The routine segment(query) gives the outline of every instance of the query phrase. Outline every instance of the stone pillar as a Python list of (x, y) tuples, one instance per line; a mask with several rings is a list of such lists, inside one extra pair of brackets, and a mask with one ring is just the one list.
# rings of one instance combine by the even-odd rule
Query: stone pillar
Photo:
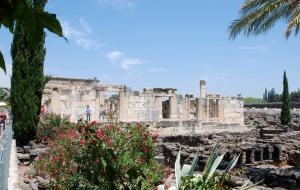
[(184, 102), (184, 118), (185, 120), (189, 120), (190, 118), (190, 98), (187, 96), (186, 95)]
[(119, 120), (123, 122), (127, 122), (128, 118), (128, 96), (127, 92), (120, 92), (119, 105)]
[(208, 100), (206, 99), (201, 99), (197, 98), (196, 100), (196, 104), (197, 118), (199, 120), (206, 120), (207, 114), (207, 110), (206, 112), (207, 106), (206, 101)]
[(255, 161), (260, 161), (258, 162), (263, 161), (263, 150), (259, 147), (260, 148), (256, 148), (254, 151), (254, 157)]
[(51, 98), (51, 111), (56, 114), (61, 115), (61, 103), (60, 98), (59, 89), (54, 89), (56, 90), (53, 90)]
[(157, 96), (156, 98), (155, 96), (155, 107), (157, 111), (157, 116), (158, 120), (162, 119), (163, 117), (163, 112), (162, 108), (163, 110), (162, 103), (162, 97)]
[(171, 96), (169, 100), (170, 119), (178, 119), (178, 99), (176, 95), (175, 96)]
[(220, 122), (223, 122), (224, 120), (224, 100), (223, 99), (219, 99), (218, 102), (218, 106), (217, 104), (218, 108), (218, 117)]
[(208, 97), (206, 100), (206, 119), (209, 119), (209, 101), (210, 101)]
[(244, 153), (241, 149), (240, 155), (238, 159), (237, 165), (240, 166), (241, 166), (245, 163), (244, 154)]
[(204, 80), (200, 80), (200, 98), (205, 98), (207, 94), (206, 93), (206, 81)]

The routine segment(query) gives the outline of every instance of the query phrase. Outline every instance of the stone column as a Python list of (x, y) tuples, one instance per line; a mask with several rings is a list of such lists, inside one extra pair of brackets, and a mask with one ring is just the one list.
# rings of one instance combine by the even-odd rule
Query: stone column
[(51, 98), (51, 108), (52, 112), (56, 114), (61, 115), (61, 103), (60, 98), (59, 89), (55, 90), (57, 89), (53, 90)]
[(197, 119), (202, 121), (205, 120), (206, 120), (207, 111), (204, 111), (207, 109), (206, 100), (207, 99), (201, 99), (197, 98), (196, 101), (196, 107), (197, 115)]
[(206, 100), (206, 119), (209, 119), (209, 103), (210, 99), (208, 97)]
[(123, 122), (127, 122), (128, 118), (127, 116), (129, 115), (127, 115), (128, 111), (128, 96), (127, 92), (120, 92), (119, 105), (119, 120)]
[(224, 120), (224, 100), (223, 99), (219, 99), (218, 102), (218, 106), (217, 104), (218, 108), (218, 117), (220, 122), (223, 122)]
[(178, 99), (176, 95), (175, 96), (171, 96), (169, 100), (170, 119), (178, 119)]
[(158, 96), (156, 96), (155, 99), (155, 107), (157, 111), (157, 119), (159, 120), (163, 118), (163, 112), (162, 108), (163, 110), (162, 103), (162, 97)]
[(204, 80), (200, 80), (200, 98), (205, 98), (207, 94), (206, 93), (206, 81)]
[(184, 100), (184, 118), (185, 120), (189, 120), (190, 118), (190, 99), (187, 95)]

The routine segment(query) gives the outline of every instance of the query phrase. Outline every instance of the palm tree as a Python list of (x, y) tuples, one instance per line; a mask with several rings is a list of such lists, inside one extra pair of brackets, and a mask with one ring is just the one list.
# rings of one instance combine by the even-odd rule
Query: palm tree
[(253, 35), (257, 35), (269, 31), (277, 22), (282, 20), (287, 22), (287, 27), (285, 32), (285, 36), (287, 39), (294, 30), (295, 35), (297, 35), (299, 31), (300, 23), (300, 0), (245, 0), (241, 8), (240, 13), (240, 17), (236, 20), (233, 21), (229, 28), (230, 38), (234, 39), (241, 33), (247, 36)]

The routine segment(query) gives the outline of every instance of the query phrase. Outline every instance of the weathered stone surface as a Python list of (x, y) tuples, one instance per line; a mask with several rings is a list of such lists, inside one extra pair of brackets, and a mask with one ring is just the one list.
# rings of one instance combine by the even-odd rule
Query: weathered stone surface
[(44, 179), (44, 178), (38, 176), (37, 178), (38, 186), (39, 189), (46, 189), (48, 186), (50, 182), (48, 179)]
[(289, 164), (293, 165), (300, 166), (300, 151), (296, 150), (294, 150), (288, 153), (288, 160), (287, 160)]
[(36, 179), (35, 178), (31, 180), (30, 181), (30, 186), (32, 190), (39, 190), (38, 185), (38, 183)]
[(29, 152), (31, 148), (31, 146), (23, 146), (24, 151), (25, 153), (29, 153)]
[[(284, 128), (281, 124), (280, 117), (280, 109), (246, 109), (244, 113), (245, 123), (247, 125), (252, 125), (262, 127), (271, 127), (269, 126)], [(288, 129), (291, 130), (300, 131), (300, 112), (298, 111), (292, 111), (291, 118), (292, 116), (291, 122)]]
[(17, 158), (20, 160), (24, 160), (22, 161), (26, 160), (30, 160), (30, 154), (27, 154), (17, 153)]
[(30, 156), (36, 156), (42, 153), (47, 152), (45, 151), (49, 148), (37, 148), (35, 149), (30, 149), (29, 153), (30, 151)]
[[(210, 122), (216, 124), (235, 124), (244, 125), (243, 102), (242, 98), (238, 97), (228, 97), (217, 94), (208, 94), (206, 91), (206, 82), (201, 80), (200, 84), (199, 97), (197, 98), (190, 95), (182, 95), (177, 93), (177, 89), (173, 88), (154, 88), (148, 89), (146, 88), (142, 91), (131, 91), (128, 87), (121, 85), (107, 85), (101, 84), (99, 80), (95, 79), (87, 79), (57, 78), (53, 77), (46, 83), (43, 95), (42, 104), (45, 105), (45, 109), (59, 115), (69, 115), (71, 121), (76, 121), (84, 116), (79, 114), (89, 105), (91, 109), (91, 119), (98, 121), (102, 118), (98, 116), (105, 110), (118, 111), (117, 117), (118, 121), (127, 122), (145, 122), (149, 125), (155, 126), (159, 122), (167, 119), (181, 122), (197, 120), (203, 122)], [(104, 94), (109, 91), (120, 94), (115, 103), (109, 102)]]
[(21, 147), (17, 147), (17, 153), (24, 153), (24, 149)]

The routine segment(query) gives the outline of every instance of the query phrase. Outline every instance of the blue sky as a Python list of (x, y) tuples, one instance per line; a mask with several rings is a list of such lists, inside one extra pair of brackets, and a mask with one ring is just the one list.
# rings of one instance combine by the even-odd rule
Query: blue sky
[[(292, 37), (286, 41), (283, 35), (285, 27), (284, 23), (280, 23), (267, 34), (248, 38), (241, 36), (234, 40), (228, 40), (228, 25), (238, 16), (238, 12), (243, 0), (212, 0), (208, 1), (190, 0), (81, 0), (72, 1), (68, 0), (60, 1), (48, 0), (47, 10), (58, 15), (69, 43), (60, 38), (48, 33), (46, 41), (47, 54), (45, 64), (45, 73), (54, 76), (84, 78), (91, 78), (96, 77), (105, 83), (114, 84), (125, 84), (134, 89), (140, 90), (146, 87), (170, 87), (177, 88), (180, 93), (190, 93), (198, 95), (200, 78), (207, 80), (208, 92), (226, 95), (236, 95), (240, 93), (245, 97), (250, 96), (261, 97), (265, 87), (270, 88), (274, 87), (281, 92), (283, 69), (287, 71), (290, 89), (295, 90), (300, 88), (300, 68), (298, 54), (296, 50), (300, 48), (299, 37)], [(0, 48), (4, 53), (9, 68), (11, 68), (10, 45), (13, 36), (3, 28), (0, 32)], [(9, 86), (9, 77), (0, 72), (0, 86)]]

